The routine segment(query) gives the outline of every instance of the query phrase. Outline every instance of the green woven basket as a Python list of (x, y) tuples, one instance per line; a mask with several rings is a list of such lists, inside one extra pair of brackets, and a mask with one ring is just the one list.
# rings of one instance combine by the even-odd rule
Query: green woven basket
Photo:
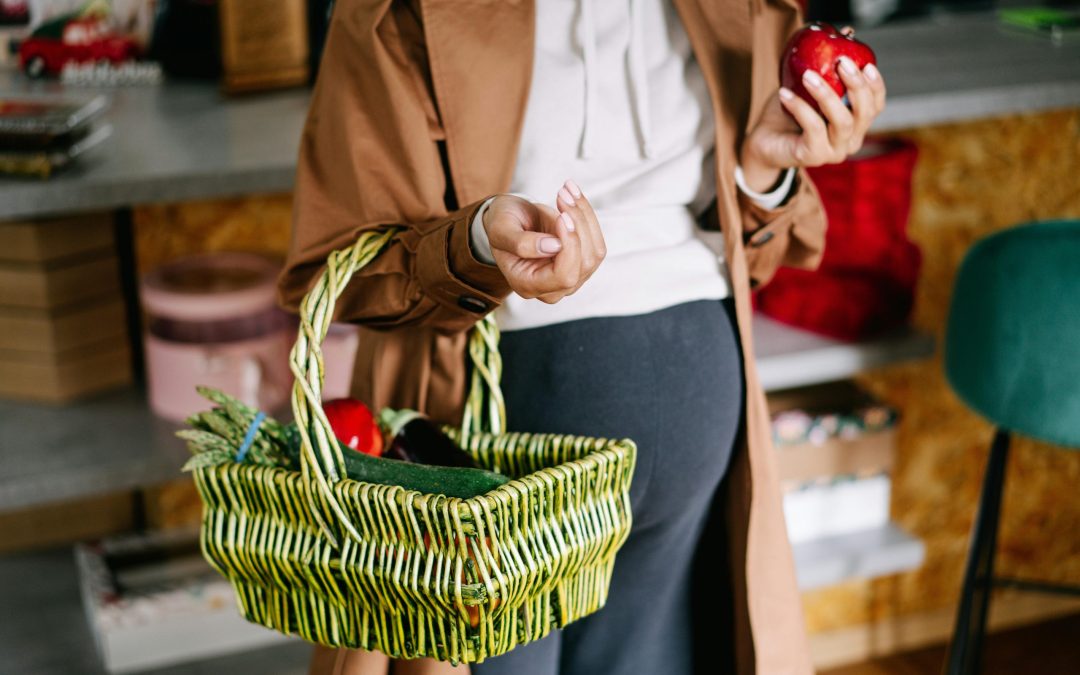
[(401, 227), (363, 233), (350, 248), (331, 253), (325, 269), (301, 305), (299, 334), (290, 359), (295, 379), (291, 406), (302, 436), (301, 471), (233, 462), (194, 470), (195, 482), (204, 505), (200, 542), (205, 556), (233, 585), (245, 619), (326, 646), (378, 650), (396, 658), (430, 657), (453, 663), (479, 662), (539, 638), (605, 606), (615, 555), (629, 534), (632, 518), (628, 494), (637, 452), (633, 441), (550, 434), (505, 433), (497, 328), (490, 314), (470, 331), (471, 382), (461, 428), (442, 428), (484, 467), (514, 479), (483, 495), (465, 499), (348, 479), (320, 401), (324, 376), (321, 345), (331, 321), (335, 301), (354, 273), (382, 251)]

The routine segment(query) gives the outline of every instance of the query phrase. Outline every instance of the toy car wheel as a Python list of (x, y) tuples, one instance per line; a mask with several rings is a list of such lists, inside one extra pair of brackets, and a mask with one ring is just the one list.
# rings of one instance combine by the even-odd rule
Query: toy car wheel
[(28, 76), (32, 78), (40, 78), (45, 75), (46, 67), (46, 63), (43, 56), (38, 55), (32, 57), (26, 62), (25, 71)]

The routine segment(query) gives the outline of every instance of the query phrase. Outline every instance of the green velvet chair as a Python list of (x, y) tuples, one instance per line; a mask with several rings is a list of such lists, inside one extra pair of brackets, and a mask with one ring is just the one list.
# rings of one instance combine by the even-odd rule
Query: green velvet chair
[(1010, 434), (1015, 433), (1071, 448), (1080, 448), (1080, 220), (1031, 222), (989, 236), (976, 243), (965, 256), (957, 277), (948, 320), (944, 357), (947, 380), (964, 403), (996, 425), (972, 536), (956, 623), (944, 670), (950, 675), (979, 673), (989, 596), (994, 587), (1009, 586), (1027, 590), (1080, 594), (1080, 589), (1035, 581), (994, 577), (993, 564)]

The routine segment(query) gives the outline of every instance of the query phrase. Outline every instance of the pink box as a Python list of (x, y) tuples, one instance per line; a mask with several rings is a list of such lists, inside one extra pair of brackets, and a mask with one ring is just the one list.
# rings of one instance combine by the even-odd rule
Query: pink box
[(197, 394), (195, 385), (206, 385), (223, 390), (254, 407), (273, 413), (286, 406), (293, 379), (287, 359), (296, 335), (296, 320), (276, 306), (276, 278), (281, 265), (272, 259), (254, 253), (222, 252), (189, 256), (167, 263), (145, 275), (141, 284), (142, 303), (146, 314), (145, 348), (150, 406), (157, 415), (177, 421), (208, 407), (210, 403)]

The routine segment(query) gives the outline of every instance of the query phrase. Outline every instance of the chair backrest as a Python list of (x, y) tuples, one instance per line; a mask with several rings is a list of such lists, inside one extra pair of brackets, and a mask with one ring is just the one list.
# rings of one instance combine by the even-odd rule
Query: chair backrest
[(967, 405), (1004, 429), (1069, 447), (1080, 448), (1080, 220), (1032, 222), (990, 235), (976, 243), (966, 254), (958, 273), (949, 314), (945, 347), (945, 372), (951, 386)]

